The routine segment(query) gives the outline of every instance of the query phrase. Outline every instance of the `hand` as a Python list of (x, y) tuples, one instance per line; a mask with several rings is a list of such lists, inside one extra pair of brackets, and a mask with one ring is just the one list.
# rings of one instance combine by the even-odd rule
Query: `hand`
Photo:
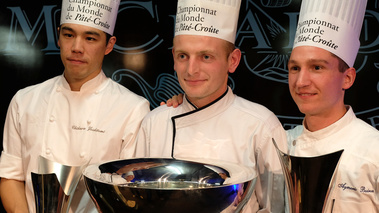
[(165, 102), (161, 102), (160, 105), (165, 105), (165, 104), (169, 107), (173, 107), (175, 108), (179, 106), (179, 105), (183, 103), (183, 96), (185, 96), (181, 93), (177, 95), (175, 95), (171, 98), (166, 101), (166, 104)]
[(233, 204), (234, 206), (238, 206), (241, 202), (243, 199), (245, 195), (244, 194), (243, 184), (238, 184), (237, 188), (238, 186), (237, 196), (236, 196), (234, 201)]

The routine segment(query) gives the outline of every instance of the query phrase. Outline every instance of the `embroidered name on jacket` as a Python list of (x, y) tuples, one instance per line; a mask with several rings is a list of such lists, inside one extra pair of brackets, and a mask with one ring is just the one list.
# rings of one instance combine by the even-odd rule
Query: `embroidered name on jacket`
[(372, 189), (366, 188), (365, 186), (361, 186), (360, 188), (360, 192), (363, 193), (374, 193), (374, 190)]
[(347, 183), (340, 183), (339, 185), (338, 183), (338, 188), (342, 188), (345, 192), (345, 190), (357, 191), (357, 188), (356, 188), (352, 186), (348, 186)]
[(347, 185), (347, 183), (340, 183), (339, 185), (338, 183), (338, 188), (341, 188), (343, 191), (348, 190), (353, 191), (357, 191), (361, 193), (373, 193), (376, 192), (372, 189), (366, 188), (365, 186), (361, 186), (359, 189), (359, 190), (355, 187)]
[(105, 133), (105, 130), (103, 130), (90, 126), (88, 128), (74, 125), (72, 127), (73, 130), (86, 131), (90, 131), (94, 132)]

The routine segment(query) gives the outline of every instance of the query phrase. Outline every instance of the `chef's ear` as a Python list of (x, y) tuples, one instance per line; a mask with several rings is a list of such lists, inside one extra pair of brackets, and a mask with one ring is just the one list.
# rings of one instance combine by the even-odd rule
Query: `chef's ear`
[(343, 74), (344, 74), (344, 77), (343, 88), (341, 89), (345, 90), (349, 89), (353, 84), (355, 80), (356, 76), (356, 72), (355, 68), (351, 67), (347, 69)]
[(236, 48), (230, 53), (230, 54), (228, 58), (229, 66), (229, 73), (234, 73), (238, 66), (240, 62), (241, 57), (241, 53), (240, 49)]
[(60, 40), (59, 42), (60, 35), (60, 31), (61, 27), (59, 27), (61, 26), (57, 27), (58, 41), (57, 43), (60, 48)]
[(115, 36), (111, 36), (108, 41), (107, 44), (106, 50), (105, 51), (105, 55), (109, 54), (113, 49), (114, 46), (116, 41), (116, 37)]

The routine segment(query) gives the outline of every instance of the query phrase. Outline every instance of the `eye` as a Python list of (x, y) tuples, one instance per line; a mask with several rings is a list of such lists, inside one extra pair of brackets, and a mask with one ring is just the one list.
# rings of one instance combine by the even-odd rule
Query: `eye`
[(321, 70), (321, 66), (317, 66), (317, 65), (313, 68), (316, 70)]
[(188, 57), (184, 54), (178, 54), (178, 59), (183, 60), (187, 58)]
[(97, 39), (93, 37), (87, 37), (86, 40), (91, 41), (95, 41)]
[(215, 60), (215, 56), (211, 54), (204, 54), (200, 57), (202, 57), (203, 62), (207, 63), (211, 63)]
[(296, 66), (289, 66), (289, 71), (299, 71), (300, 69), (300, 67)]
[(64, 33), (63, 36), (69, 38), (73, 37), (73, 35), (69, 33)]

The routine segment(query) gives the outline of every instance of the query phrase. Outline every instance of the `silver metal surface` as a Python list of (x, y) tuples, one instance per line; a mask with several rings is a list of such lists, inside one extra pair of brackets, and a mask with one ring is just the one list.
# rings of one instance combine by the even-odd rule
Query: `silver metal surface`
[(274, 139), (272, 140), (276, 148), (286, 180), (287, 192), (289, 199), (289, 209), (291, 213), (319, 213), (324, 212), (324, 209), (327, 204), (328, 196), (330, 191), (333, 187), (335, 170), (338, 166), (340, 158), (343, 152), (343, 150), (328, 154), (314, 157), (302, 157), (292, 156), (282, 152), (278, 147)]
[(82, 173), (84, 169), (88, 164), (80, 166), (70, 166), (64, 165), (51, 161), (48, 159), (40, 156), (38, 161), (39, 169), (39, 173), (31, 173), (34, 193), (35, 197), (36, 211), (39, 213), (63, 213), (68, 212), (71, 201), (77, 185), (81, 177)]
[(140, 158), (138, 159), (133, 159), (113, 161), (101, 164), (90, 165), (83, 172), (87, 189), (99, 212), (140, 212), (138, 213), (163, 212), (168, 213), (173, 212), (190, 213), (235, 212), (239, 212), (246, 203), (254, 190), (256, 178), (256, 173), (254, 169), (231, 163), (210, 161), (205, 159), (189, 160), (168, 159), (158, 158)]

